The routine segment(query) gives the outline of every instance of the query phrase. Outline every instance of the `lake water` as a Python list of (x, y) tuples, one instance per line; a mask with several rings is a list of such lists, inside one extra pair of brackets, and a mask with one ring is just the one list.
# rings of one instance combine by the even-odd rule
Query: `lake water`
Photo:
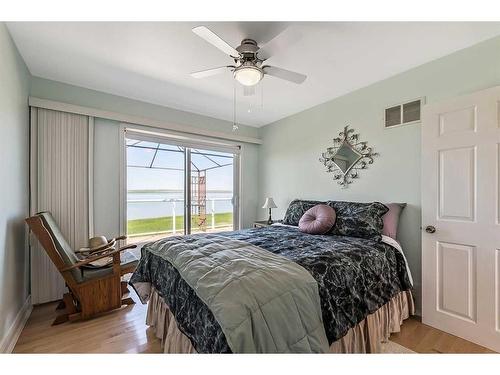
[[(175, 216), (183, 216), (184, 198), (182, 191), (170, 191), (166, 192), (128, 192), (127, 197), (127, 219), (130, 220), (148, 218), (152, 218), (168, 216), (172, 216), (175, 209)], [(233, 211), (233, 207), (231, 202), (232, 192), (228, 191), (219, 191), (213, 192), (207, 191), (207, 205), (206, 210), (207, 214), (212, 214), (212, 206), (215, 213), (224, 213)], [(175, 202), (169, 201), (174, 199)]]

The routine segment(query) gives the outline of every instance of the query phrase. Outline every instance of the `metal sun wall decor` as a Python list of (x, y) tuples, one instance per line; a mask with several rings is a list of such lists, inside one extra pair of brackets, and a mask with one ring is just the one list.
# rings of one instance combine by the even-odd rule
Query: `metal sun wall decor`
[(359, 134), (353, 132), (355, 131), (347, 125), (342, 132), (339, 133), (339, 137), (333, 139), (333, 146), (327, 148), (326, 152), (323, 152), (319, 161), (324, 164), (328, 173), (333, 173), (333, 178), (344, 188), (351, 184), (353, 179), (359, 178), (359, 170), (366, 169), (368, 165), (373, 163), (373, 158), (380, 154), (373, 152), (372, 147), (368, 147), (366, 141), (359, 141)]

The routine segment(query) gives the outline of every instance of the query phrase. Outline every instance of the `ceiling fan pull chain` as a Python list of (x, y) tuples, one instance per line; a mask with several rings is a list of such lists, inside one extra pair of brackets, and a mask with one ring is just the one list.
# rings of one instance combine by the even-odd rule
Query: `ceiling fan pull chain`
[(233, 84), (233, 124), (232, 131), (234, 132), (238, 130), (239, 128), (237, 124), (236, 123), (236, 81), (234, 81)]
[(261, 109), (263, 109), (264, 97), (263, 98), (264, 92), (264, 82), (259, 83), (261, 84)]

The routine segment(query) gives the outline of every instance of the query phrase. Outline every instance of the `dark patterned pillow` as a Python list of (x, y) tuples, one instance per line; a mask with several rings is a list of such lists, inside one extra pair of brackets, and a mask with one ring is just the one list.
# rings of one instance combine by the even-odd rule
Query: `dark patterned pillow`
[(288, 207), (283, 220), (283, 224), (290, 225), (298, 226), (300, 219), (306, 211), (318, 204), (326, 204), (326, 202), (308, 200), (294, 199)]
[(335, 224), (329, 234), (365, 238), (380, 241), (383, 228), (383, 215), (388, 211), (388, 207), (379, 202), (365, 203), (337, 201), (329, 201), (326, 203), (335, 210), (337, 216)]

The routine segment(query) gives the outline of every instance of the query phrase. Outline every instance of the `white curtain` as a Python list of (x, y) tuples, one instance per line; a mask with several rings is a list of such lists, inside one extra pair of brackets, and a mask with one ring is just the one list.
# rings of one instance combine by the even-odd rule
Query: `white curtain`
[[(31, 159), (30, 172), (31, 194), (31, 214), (41, 211), (50, 211), (69, 244), (75, 249), (86, 246), (89, 238), (89, 142), (93, 142), (91, 126), (94, 124), (88, 116), (31, 107)], [(31, 290), (33, 304), (42, 303), (60, 299), (66, 290), (64, 282), (57, 270), (36, 240), (31, 239)]]

